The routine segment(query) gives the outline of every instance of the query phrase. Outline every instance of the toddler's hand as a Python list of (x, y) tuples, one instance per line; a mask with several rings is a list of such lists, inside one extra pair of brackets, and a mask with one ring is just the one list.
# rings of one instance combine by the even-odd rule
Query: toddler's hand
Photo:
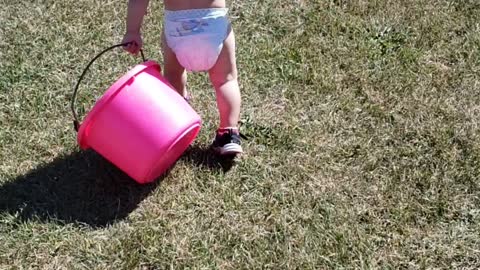
[(139, 32), (127, 32), (124, 36), (122, 43), (131, 43), (126, 46), (122, 47), (127, 51), (135, 55), (139, 52), (143, 45), (143, 43), (141, 35)]

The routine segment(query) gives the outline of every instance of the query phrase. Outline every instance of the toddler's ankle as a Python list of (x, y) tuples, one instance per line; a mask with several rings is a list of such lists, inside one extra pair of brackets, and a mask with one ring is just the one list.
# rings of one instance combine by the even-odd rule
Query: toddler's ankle
[(234, 126), (229, 126), (225, 127), (219, 127), (217, 130), (217, 134), (223, 135), (222, 134), (230, 132), (234, 134), (239, 134), (239, 130), (238, 127)]

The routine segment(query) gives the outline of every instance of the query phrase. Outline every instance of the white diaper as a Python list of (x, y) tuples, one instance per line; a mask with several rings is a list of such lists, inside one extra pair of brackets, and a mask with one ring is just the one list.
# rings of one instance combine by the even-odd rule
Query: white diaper
[(210, 8), (208, 9), (198, 9), (175, 11), (166, 10), (164, 18), (164, 28), (166, 40), (168, 45), (176, 55), (179, 62), (187, 71), (206, 71), (212, 68), (216, 62), (223, 47), (223, 43), (228, 34), (230, 24), (227, 16), (228, 8)]

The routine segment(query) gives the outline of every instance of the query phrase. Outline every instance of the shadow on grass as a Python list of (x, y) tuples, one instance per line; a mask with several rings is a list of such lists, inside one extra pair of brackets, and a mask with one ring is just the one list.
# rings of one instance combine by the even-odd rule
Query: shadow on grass
[[(148, 196), (152, 193), (168, 173), (164, 175), (152, 183), (140, 185), (94, 151), (79, 151), (59, 157), (47, 164), (42, 165), (26, 174), (0, 185), (0, 214), (7, 213), (15, 216), (21, 222), (35, 220), (46, 222), (56, 222), (62, 224), (68, 224), (87, 225), (94, 228), (103, 227), (112, 224), (116, 221), (124, 219)], [(234, 160), (229, 158), (220, 158), (212, 153), (211, 149), (198, 146), (191, 146), (180, 159), (195, 166), (212, 170), (221, 170), (226, 173), (234, 165)]]
[(214, 171), (221, 171), (225, 173), (229, 171), (235, 164), (236, 161), (235, 156), (225, 156), (221, 157), (215, 154), (213, 150), (209, 147), (204, 147), (197, 145), (191, 145), (186, 151), (183, 155), (181, 159), (185, 162), (190, 163), (195, 166), (208, 169)]
[(92, 227), (103, 227), (125, 218), (159, 185), (164, 176), (152, 183), (144, 185), (140, 185), (96, 153), (92, 151), (81, 151), (60, 157), (51, 162), (31, 171), (27, 174), (18, 177), (0, 186), (0, 213), (9, 213), (16, 216), (21, 221), (38, 220), (48, 222), (52, 221), (64, 224), (85, 224)]

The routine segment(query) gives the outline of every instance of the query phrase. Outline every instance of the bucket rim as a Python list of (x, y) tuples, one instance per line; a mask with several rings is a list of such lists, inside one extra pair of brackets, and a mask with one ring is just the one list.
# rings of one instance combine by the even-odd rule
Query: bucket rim
[(137, 65), (130, 70), (122, 76), (108, 88), (106, 92), (95, 103), (90, 112), (86, 115), (84, 119), (80, 125), (77, 137), (77, 141), (81, 148), (86, 150), (89, 146), (86, 139), (87, 139), (88, 130), (94, 120), (96, 115), (106, 107), (113, 97), (114, 97), (122, 90), (127, 83), (138, 74), (151, 67), (156, 67), (161, 70), (159, 63), (153, 60), (149, 60), (145, 62)]

